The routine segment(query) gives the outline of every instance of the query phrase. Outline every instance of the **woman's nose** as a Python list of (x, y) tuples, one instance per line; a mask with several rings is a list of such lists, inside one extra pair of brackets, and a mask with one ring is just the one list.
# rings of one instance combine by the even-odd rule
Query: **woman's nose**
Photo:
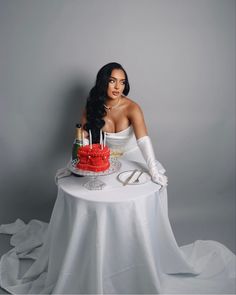
[(119, 83), (117, 81), (115, 84), (115, 89), (119, 89)]

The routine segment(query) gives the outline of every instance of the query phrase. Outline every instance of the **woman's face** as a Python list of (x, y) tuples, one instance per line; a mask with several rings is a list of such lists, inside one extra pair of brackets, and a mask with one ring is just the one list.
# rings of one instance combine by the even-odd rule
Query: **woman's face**
[(121, 97), (125, 87), (125, 75), (122, 69), (115, 69), (113, 70), (112, 71), (111, 76), (110, 76), (108, 85), (107, 94), (108, 98), (112, 99), (116, 99), (120, 97)]

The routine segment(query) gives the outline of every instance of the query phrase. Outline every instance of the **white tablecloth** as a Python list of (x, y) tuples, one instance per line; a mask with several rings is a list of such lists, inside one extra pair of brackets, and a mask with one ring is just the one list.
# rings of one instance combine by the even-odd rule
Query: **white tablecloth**
[[(89, 191), (82, 186), (88, 177), (78, 177), (72, 176), (59, 180), (57, 198), (49, 225), (33, 219), (27, 226), (21, 221), (1, 228), (2, 232), (14, 233), (11, 243), (16, 247), (2, 257), (0, 265), (0, 282), (2, 287), (13, 293), (27, 293), (31, 294), (50, 293), (64, 294), (81, 293), (176, 293), (180, 294), (191, 293), (220, 293), (235, 293), (235, 255), (222, 244), (212, 241), (197, 241), (192, 244), (179, 248), (176, 242), (168, 219), (167, 200), (167, 190), (160, 191), (160, 186), (150, 181), (141, 185), (128, 185), (124, 187), (117, 179), (117, 173), (100, 177), (107, 185), (102, 191)], [(23, 276), (20, 269), (25, 258), (32, 258), (36, 260)], [(138, 168), (142, 165), (134, 162), (122, 161), (121, 171)]]

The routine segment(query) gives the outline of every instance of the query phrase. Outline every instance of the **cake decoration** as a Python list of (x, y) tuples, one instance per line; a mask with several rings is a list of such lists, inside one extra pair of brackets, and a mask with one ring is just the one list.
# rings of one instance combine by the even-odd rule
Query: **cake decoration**
[(84, 170), (96, 172), (99, 172), (107, 170), (110, 166), (110, 160), (109, 162), (110, 156), (110, 150), (107, 146), (103, 146), (100, 144), (93, 144), (89, 143), (91, 144), (82, 147), (78, 150), (78, 154), (79, 162), (78, 162), (76, 167), (79, 169)]

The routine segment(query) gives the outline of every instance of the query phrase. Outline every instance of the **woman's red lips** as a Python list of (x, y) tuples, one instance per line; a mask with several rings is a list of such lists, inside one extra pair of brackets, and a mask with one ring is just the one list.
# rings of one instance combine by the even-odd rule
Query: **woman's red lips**
[(112, 94), (115, 95), (119, 95), (119, 92), (117, 91), (113, 91)]

